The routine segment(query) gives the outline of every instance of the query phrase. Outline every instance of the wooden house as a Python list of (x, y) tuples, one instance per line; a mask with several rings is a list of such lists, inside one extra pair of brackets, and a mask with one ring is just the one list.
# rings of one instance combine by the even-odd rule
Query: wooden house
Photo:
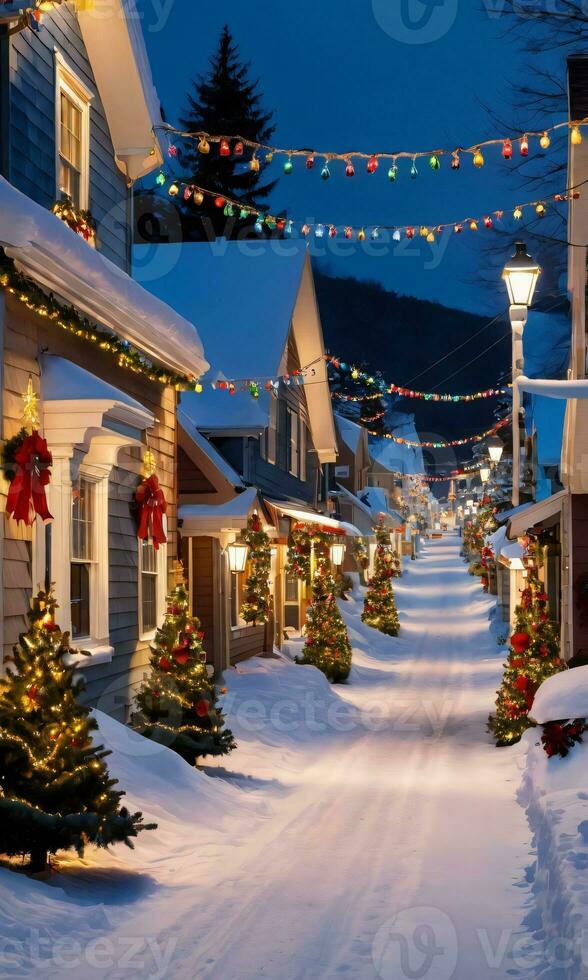
[[(168, 574), (176, 555), (176, 386), (207, 369), (201, 342), (193, 325), (130, 278), (130, 212), (133, 181), (161, 164), (161, 152), (153, 132), (160, 118), (133, 0), (114, 0), (97, 25), (91, 11), (63, 3), (43, 15), (40, 23), (15, 33), (0, 10), (0, 145), (2, 149), (0, 187), (0, 333), (2, 376), (2, 445), (13, 438), (23, 426), (23, 396), (29, 385), (38, 399), (39, 429), (53, 458), (46, 500), (54, 521), (45, 527), (38, 516), (31, 527), (6, 514), (8, 479), (1, 480), (0, 554), (2, 569), (0, 624), (6, 654), (24, 628), (31, 591), (51, 581), (55, 584), (61, 628), (72, 631), (73, 643), (91, 654), (80, 659), (89, 701), (123, 719), (147, 663), (150, 639), (165, 610)], [(167, 502), (166, 541), (156, 550), (152, 537), (138, 541), (135, 494), (144, 474), (147, 448)], [(51, 213), (55, 201), (64, 219)]]

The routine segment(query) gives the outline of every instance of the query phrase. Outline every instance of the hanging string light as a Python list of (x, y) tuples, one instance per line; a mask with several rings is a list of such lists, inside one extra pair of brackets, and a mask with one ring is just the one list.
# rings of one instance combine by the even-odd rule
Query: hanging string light
[(459, 146), (452, 149), (435, 148), (415, 151), (409, 150), (375, 152), (351, 151), (342, 152), (286, 149), (257, 142), (234, 135), (212, 135), (208, 133), (184, 131), (165, 123), (155, 127), (169, 136), (198, 141), (198, 150), (204, 154), (210, 153), (211, 144), (218, 145), (221, 157), (233, 155), (242, 157), (244, 148), (251, 150), (258, 170), (260, 155), (268, 165), (276, 155), (286, 156), (292, 164), (297, 157), (304, 158), (308, 170), (313, 170), (315, 155), (325, 158), (326, 180), (330, 175), (329, 162), (343, 162), (347, 176), (353, 176), (355, 172), (354, 161), (365, 160), (368, 174), (375, 174), (381, 160), (391, 160), (392, 169), (398, 174), (398, 161), (411, 160), (410, 176), (417, 177), (416, 159), (427, 158), (431, 169), (439, 170), (443, 156), (451, 157), (451, 169), (456, 170), (460, 169), (460, 155), (471, 154), (475, 168), (481, 169), (485, 164), (484, 149), (499, 146), (504, 160), (512, 160), (514, 146), (518, 147), (519, 154), (524, 157), (529, 155), (532, 141), (536, 140), (540, 151), (546, 151), (551, 145), (550, 134), (563, 129), (569, 130), (571, 144), (578, 145), (582, 142), (581, 127), (588, 124), (588, 117), (576, 120), (566, 120), (536, 131), (531, 131), (479, 141), (470, 146)]
[[(318, 227), (326, 227), (333, 230), (330, 237), (335, 237), (338, 229), (337, 224), (331, 221), (318, 220), (312, 223), (293, 219), (280, 219), (255, 207), (231, 198), (219, 196), (216, 192), (199, 186), (190, 180), (169, 179), (163, 171), (157, 175), (156, 182), (161, 187), (168, 185), (168, 193), (175, 198), (183, 187), (183, 198), (191, 198), (198, 207), (211, 198), (217, 208), (232, 208), (239, 220), (248, 221), (255, 219), (256, 232), (261, 233), (266, 225), (271, 231), (277, 227), (278, 221), (283, 222), (279, 230), (291, 234), (296, 228), (305, 238)], [(400, 241), (402, 237), (409, 239), (415, 238), (415, 226), (419, 231), (419, 235), (431, 243), (447, 229), (459, 234), (466, 228), (475, 233), (483, 223), (485, 229), (492, 229), (495, 223), (505, 221), (506, 213), (504, 208), (479, 217), (469, 217), (451, 221), (433, 222), (429, 225), (391, 225), (381, 222), (374, 224), (365, 223), (359, 226), (343, 225), (345, 239), (365, 241), (368, 230), (372, 238), (378, 238), (383, 231), (390, 232), (394, 241)], [(565, 191), (539, 199), (519, 204), (512, 210), (512, 219), (519, 220), (528, 209), (533, 209), (540, 217), (546, 214), (548, 204), (560, 203), (581, 197), (579, 191), (569, 187)], [(331, 176), (327, 160), (322, 169), (323, 180)], [(377, 236), (372, 234), (377, 229)]]
[(373, 376), (342, 359), (331, 355), (325, 355), (326, 362), (338, 372), (349, 373), (353, 381), (357, 381), (366, 385), (367, 391), (361, 394), (347, 394), (343, 392), (333, 391), (331, 395), (334, 399), (351, 402), (359, 402), (381, 398), (383, 395), (394, 394), (401, 397), (438, 402), (448, 402), (459, 403), (476, 401), (508, 394), (513, 385), (488, 389), (468, 394), (456, 394), (418, 391), (387, 382), (382, 378)]
[(390, 440), (400, 445), (404, 445), (413, 448), (429, 448), (433, 449), (452, 448), (482, 441), (489, 436), (494, 435), (502, 428), (509, 424), (511, 416), (507, 416), (497, 423), (491, 428), (481, 433), (474, 435), (448, 441), (425, 441), (411, 440), (396, 436), (392, 433), (382, 433), (368, 429), (365, 430), (371, 435)]

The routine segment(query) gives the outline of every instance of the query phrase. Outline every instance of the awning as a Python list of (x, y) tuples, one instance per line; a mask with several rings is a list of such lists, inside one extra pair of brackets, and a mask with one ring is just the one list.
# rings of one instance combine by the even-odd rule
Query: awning
[(0, 176), (0, 244), (21, 269), (41, 286), (52, 292), (98, 323), (103, 325), (157, 362), (182, 373), (187, 372), (199, 376), (208, 368), (200, 338), (194, 325), (141, 286), (102, 254), (93, 248), (56, 216), (27, 197)]
[(256, 488), (251, 487), (227, 502), (217, 505), (183, 504), (178, 509), (178, 520), (182, 522), (181, 531), (184, 536), (190, 536), (242, 529), (246, 528), (248, 519), (255, 510), (261, 511), (260, 502)]
[(523, 507), (520, 512), (511, 517), (508, 521), (507, 530), (507, 538), (511, 541), (525, 534), (527, 530), (556, 516), (560, 513), (564, 501), (568, 494), (568, 490), (562, 490), (546, 499)]
[(304, 506), (285, 503), (264, 498), (265, 503), (274, 515), (291, 518), (296, 521), (316, 524), (337, 533), (355, 537), (362, 537), (362, 532), (353, 525), (348, 523), (320, 513)]

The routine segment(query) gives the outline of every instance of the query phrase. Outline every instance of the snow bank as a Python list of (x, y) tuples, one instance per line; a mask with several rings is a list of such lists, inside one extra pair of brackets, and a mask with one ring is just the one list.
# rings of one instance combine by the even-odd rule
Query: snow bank
[(544, 681), (537, 692), (530, 715), (531, 719), (540, 724), (544, 724), (550, 721), (584, 717), (588, 717), (588, 666), (580, 666), (552, 676)]

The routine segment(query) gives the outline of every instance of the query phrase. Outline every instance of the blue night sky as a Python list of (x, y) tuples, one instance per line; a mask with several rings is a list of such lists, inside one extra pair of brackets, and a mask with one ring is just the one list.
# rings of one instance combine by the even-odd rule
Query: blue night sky
[[(505, 17), (491, 13), (501, 6), (498, 0), (295, 0), (226, 0), (213, 4), (184, 0), (138, 0), (155, 83), (168, 120), (176, 123), (193, 77), (205, 69), (224, 23), (228, 23), (244, 59), (252, 61), (252, 73), (260, 79), (265, 105), (276, 110), (276, 146), (311, 146), (327, 150), (418, 150), (469, 144), (505, 133), (489, 117), (483, 105), (491, 105), (498, 115), (509, 120), (515, 116), (508, 103), (507, 82), (522, 76), (526, 57), (517, 50)], [(408, 178), (409, 163), (399, 162), (404, 174), (393, 185), (387, 180), (385, 163), (373, 177), (359, 169), (354, 180), (344, 178), (342, 164), (332, 164), (333, 179), (326, 183), (320, 180), (320, 165), (309, 174), (299, 160), (291, 177), (282, 177), (270, 203), (276, 211), (286, 207), (292, 217), (343, 224), (434, 224), (501, 209), (510, 210), (531, 191), (518, 192), (517, 177), (508, 175), (497, 148), (486, 152), (486, 166), (478, 172), (466, 156), (458, 173), (451, 173), (447, 157), (436, 174), (422, 160), (416, 181)], [(498, 277), (496, 290), (480, 289), (476, 282), (482, 239), (491, 232), (447, 236), (439, 244), (349, 243), (321, 241), (312, 245), (324, 269), (333, 273), (378, 280), (397, 291), (490, 315), (504, 307), (505, 298)], [(539, 124), (530, 117), (517, 119), (520, 128)], [(272, 163), (270, 173), (281, 176), (281, 162)]]

